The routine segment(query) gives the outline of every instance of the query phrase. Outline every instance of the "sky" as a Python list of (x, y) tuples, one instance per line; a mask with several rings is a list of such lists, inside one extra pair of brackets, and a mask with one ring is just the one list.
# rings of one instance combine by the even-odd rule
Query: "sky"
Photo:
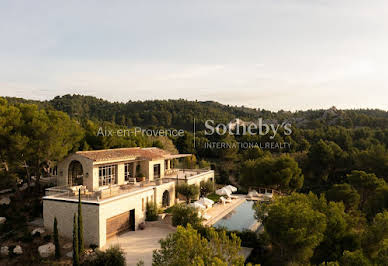
[(58, 95), (71, 94), (91, 95), (111, 101), (126, 102), (130, 100), (165, 99), (212, 100), (227, 104), (274, 110), (299, 110), (328, 108), (332, 106), (339, 108), (376, 108), (388, 110), (388, 1), (384, 0), (252, 0), (212, 0), (96, 1), (38, 1), (5, 0), (0, 2), (0, 95), (42, 100), (50, 99)]

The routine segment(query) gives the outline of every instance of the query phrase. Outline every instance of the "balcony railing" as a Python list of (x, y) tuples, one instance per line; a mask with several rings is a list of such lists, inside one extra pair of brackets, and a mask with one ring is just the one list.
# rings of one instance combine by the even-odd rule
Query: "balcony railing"
[(60, 186), (48, 188), (45, 191), (46, 196), (57, 198), (74, 199), (78, 199), (79, 193), (79, 189), (81, 189), (81, 200), (97, 201), (128, 193), (136, 191), (147, 187), (156, 186), (168, 183), (173, 182), (179, 183), (192, 178), (195, 178), (199, 175), (207, 172), (211, 170), (205, 169), (172, 169), (176, 171), (165, 172), (165, 177), (156, 179), (151, 181), (147, 180), (141, 182), (131, 183), (119, 185), (112, 185), (108, 187), (92, 192), (88, 191), (85, 186)]
[(165, 176), (169, 178), (181, 179), (185, 180), (189, 179), (194, 178), (199, 175), (208, 172), (212, 170), (206, 169), (167, 169), (169, 170), (165, 171)]
[[(176, 181), (176, 179), (168, 178), (162, 178), (152, 181), (145, 181), (134, 184), (113, 185), (109, 187), (98, 190), (99, 191), (89, 192), (86, 188), (81, 188), (81, 200), (98, 201), (116, 196), (132, 192), (149, 187), (156, 186), (167, 183)], [(45, 191), (46, 196), (57, 198), (72, 199), (78, 199), (79, 194), (78, 187), (59, 186), (61, 187), (57, 187), (47, 188)]]

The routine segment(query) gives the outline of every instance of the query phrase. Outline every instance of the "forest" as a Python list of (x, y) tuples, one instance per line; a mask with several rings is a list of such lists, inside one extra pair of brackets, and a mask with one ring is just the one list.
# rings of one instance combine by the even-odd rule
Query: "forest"
[[(367, 109), (339, 110), (334, 107), (326, 110), (312, 110), (291, 112), (285, 111), (274, 112), (260, 109), (223, 105), (219, 103), (179, 100), (130, 101), (126, 103), (112, 102), (90, 96), (64, 95), (48, 101), (35, 101), (16, 98), (0, 98), (0, 158), (2, 165), (0, 176), (0, 185), (2, 189), (11, 187), (17, 192), (21, 183), (30, 182), (32, 176), (38, 177), (48, 175), (54, 164), (73, 151), (138, 146), (144, 147), (155, 146), (175, 152), (194, 154), (192, 159), (202, 165), (210, 165), (216, 172), (217, 183), (237, 185), (240, 192), (247, 192), (250, 187), (264, 187), (276, 189), (289, 196), (269, 204), (256, 206), (257, 219), (263, 221), (265, 232), (256, 243), (251, 262), (266, 265), (387, 265), (388, 253), (388, 111)], [(201, 126), (196, 129), (194, 146), (193, 119), (200, 125), (209, 118), (220, 123), (227, 123), (236, 118), (251, 122), (260, 117), (269, 121), (289, 121), (292, 125), (292, 135), (277, 134), (274, 139), (259, 135), (205, 135)], [(183, 137), (151, 137), (139, 135), (102, 137), (95, 134), (100, 126), (112, 128), (132, 127), (175, 129), (185, 129)], [(291, 144), (288, 149), (231, 148), (211, 149), (203, 144), (210, 142), (287, 142)]]

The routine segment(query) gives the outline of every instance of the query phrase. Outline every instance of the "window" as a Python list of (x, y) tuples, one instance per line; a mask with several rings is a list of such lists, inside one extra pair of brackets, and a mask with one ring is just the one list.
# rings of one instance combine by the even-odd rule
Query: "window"
[(117, 172), (117, 166), (115, 165), (106, 165), (108, 166), (103, 166), (99, 167), (99, 186), (104, 186), (114, 184), (118, 183), (117, 182), (116, 174)]
[(133, 178), (133, 171), (134, 163), (126, 163), (124, 166), (124, 173), (125, 181), (127, 181), (131, 178)]
[(154, 179), (160, 178), (160, 164), (155, 164), (154, 167)]

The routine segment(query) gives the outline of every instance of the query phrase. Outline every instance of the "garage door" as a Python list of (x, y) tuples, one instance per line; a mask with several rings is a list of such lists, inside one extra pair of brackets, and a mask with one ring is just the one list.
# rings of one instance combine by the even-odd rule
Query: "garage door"
[(130, 210), (132, 211), (125, 212), (116, 216), (107, 219), (106, 226), (106, 232), (107, 238), (113, 237), (114, 236), (122, 232), (129, 230), (134, 230), (134, 210)]

